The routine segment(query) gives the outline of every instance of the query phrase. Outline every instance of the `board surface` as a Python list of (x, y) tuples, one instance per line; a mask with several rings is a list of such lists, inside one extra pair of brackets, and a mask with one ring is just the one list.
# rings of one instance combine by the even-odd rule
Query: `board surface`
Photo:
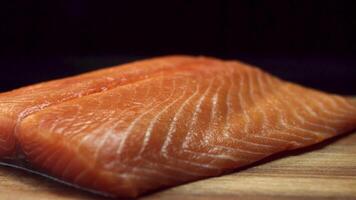
[[(195, 182), (154, 193), (140, 198), (140, 200), (147, 200), (170, 199), (177, 200), (182, 199), (186, 200), (197, 199), (217, 200), (220, 199), (247, 199), (251, 200), (288, 199), (345, 199), (356, 200), (356, 131), (330, 140), (325, 142), (305, 149), (281, 154), (264, 160), (254, 165), (242, 170), (226, 175)], [(14, 169), (0, 166), (0, 200), (106, 200), (106, 198), (86, 193), (51, 181), (44, 178)]]

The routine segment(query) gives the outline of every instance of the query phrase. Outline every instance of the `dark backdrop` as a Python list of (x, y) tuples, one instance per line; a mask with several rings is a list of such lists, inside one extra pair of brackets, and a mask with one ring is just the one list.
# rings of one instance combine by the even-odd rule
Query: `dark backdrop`
[(0, 92), (35, 82), (57, 78), (141, 58), (158, 55), (177, 54), (209, 55), (223, 58), (238, 59), (257, 65), (270, 72), (283, 78), (309, 86), (335, 93), (356, 95), (356, 1), (235, 1), (231, 0), (211, 1), (166, 0), (162, 1), (86, 1), (82, 0), (60, 1), (15, 1), (0, 1)]

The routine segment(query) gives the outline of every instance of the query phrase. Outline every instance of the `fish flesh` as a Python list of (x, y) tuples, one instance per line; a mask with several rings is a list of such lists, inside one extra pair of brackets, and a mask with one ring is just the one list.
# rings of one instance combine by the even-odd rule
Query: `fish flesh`
[(131, 82), (147, 78), (163, 71), (174, 69), (177, 66), (194, 60), (190, 57), (176, 56), (167, 56), (165, 57), (149, 59), (135, 62), (124, 65), (116, 66), (72, 77), (37, 84), (25, 87), (12, 91), (0, 94), (0, 158), (5, 157), (11, 157), (16, 151), (16, 141), (15, 134), (16, 126), (21, 120), (27, 116), (53, 105), (92, 94), (111, 89), (120, 85), (128, 84)]
[(5, 145), (10, 143), (11, 149), (2, 155), (14, 154), (14, 144), (25, 157), (27, 162), (42, 172), (74, 185), (104, 193), (110, 196), (134, 197), (152, 191), (218, 175), (247, 165), (279, 152), (308, 146), (356, 128), (356, 100), (322, 92), (285, 81), (271, 75), (255, 67), (236, 61), (225, 61), (213, 58), (182, 56), (173, 56), (152, 59), (69, 78), (41, 84), (5, 93), (0, 96), (0, 121), (2, 134), (11, 140), (3, 140)]

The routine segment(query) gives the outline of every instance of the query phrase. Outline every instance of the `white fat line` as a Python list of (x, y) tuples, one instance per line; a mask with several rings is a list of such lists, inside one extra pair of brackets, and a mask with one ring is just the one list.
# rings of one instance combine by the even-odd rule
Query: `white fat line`
[[(156, 108), (164, 104), (171, 99), (175, 92), (175, 88), (170, 94), (168, 98), (164, 101), (161, 103), (157, 104), (144, 112), (131, 122), (127, 129), (122, 133), (123, 135), (123, 137), (121, 141), (120, 142), (118, 150), (116, 152), (117, 155), (120, 155), (124, 148), (126, 141), (128, 137), (132, 131), (133, 129), (136, 125), (144, 116), (152, 111)], [(173, 87), (176, 88), (175, 85), (176, 84), (174, 80), (173, 82)], [(161, 86), (160, 88), (162, 88)]]
[(259, 147), (257, 148), (263, 147), (268, 149), (273, 148), (275, 148), (271, 145), (264, 144), (248, 141), (248, 139), (250, 136), (251, 135), (247, 135), (240, 138), (231, 137), (227, 138), (230, 139), (235, 143), (245, 144), (251, 147)]
[[(314, 123), (309, 121), (307, 121), (301, 116), (299, 112), (296, 111), (296, 109), (290, 109), (290, 110), (295, 118), (296, 119), (302, 124), (307, 124), (316, 127), (320, 129), (325, 129), (323, 130), (327, 131), (327, 129), (329, 134), (334, 132), (337, 130), (331, 127), (319, 124)], [(284, 93), (282, 97), (283, 98), (285, 98), (285, 94), (289, 94), (290, 100), (299, 105), (303, 105), (299, 102), (295, 101), (294, 97), (289, 93)], [(290, 101), (280, 101), (284, 103), (286, 106), (286, 102), (288, 106), (286, 107), (292, 108), (293, 106)], [(321, 133), (317, 132), (316, 132), (312, 130), (304, 129), (306, 130), (314, 132), (316, 136), (318, 136), (322, 135)], [(285, 91), (282, 87), (281, 92), (284, 91)], [(309, 115), (310, 117), (310, 112)], [(302, 127), (297, 127), (300, 128)]]
[[(326, 120), (321, 116), (317, 115), (313, 109), (309, 106), (307, 102), (301, 103), (303, 102), (298, 101), (294, 98), (292, 98), (290, 99), (296, 103), (296, 104), (300, 105), (304, 108), (305, 108), (304, 110), (308, 112), (309, 116), (316, 118), (314, 117), (317, 117), (318, 119), (322, 119)], [(325, 123), (321, 124), (317, 124), (310, 122), (308, 122), (309, 124), (320, 127), (321, 128), (327, 129), (331, 130), (335, 132), (336, 130), (336, 129), (330, 126), (327, 126)], [(288, 90), (284, 90), (286, 93), (292, 96), (291, 92)], [(304, 121), (305, 119), (301, 117), (301, 121), (302, 120)], [(306, 124), (307, 121), (305, 121)], [(294, 112), (294, 109), (293, 110)]]
[(144, 136), (143, 145), (142, 145), (140, 150), (137, 156), (138, 159), (142, 154), (148, 144), (149, 140), (150, 140), (151, 136), (154, 126), (163, 114), (168, 111), (169, 107), (170, 108), (179, 101), (183, 99), (186, 93), (186, 88), (181, 95), (167, 106), (162, 109), (151, 121), (146, 131)]
[[(279, 120), (278, 120), (282, 126), (283, 129), (287, 129), (286, 130), (285, 132), (284, 130), (284, 135), (291, 135), (297, 137), (299, 137), (305, 139), (313, 139), (308, 137), (305, 138), (295, 134), (287, 134), (287, 131), (290, 130), (292, 129), (290, 128), (296, 128), (291, 124), (287, 124), (286, 120), (285, 122), (286, 117), (285, 112), (282, 111), (278, 106), (274, 106), (273, 109), (277, 111)], [(282, 99), (278, 98), (281, 91), (282, 90), (276, 90), (278, 91), (274, 94), (276, 95), (275, 99), (278, 103), (282, 105), (286, 105), (286, 103), (280, 100)], [(294, 117), (298, 118), (300, 117), (293, 109), (292, 114)], [(283, 133), (283, 132), (279, 131), (282, 135)], [(291, 106), (287, 106), (285, 107), (289, 107)], [(295, 115), (297, 114), (298, 116)], [(314, 135), (313, 133), (312, 135)], [(318, 134), (319, 136), (319, 133)]]
[(201, 81), (201, 77), (197, 82), (196, 86), (195, 91), (192, 95), (187, 98), (179, 108), (174, 116), (174, 117), (169, 127), (167, 135), (161, 148), (161, 151), (164, 157), (167, 158), (168, 158), (168, 150), (167, 152), (168, 147), (171, 142), (173, 137), (173, 133), (175, 133), (176, 129), (176, 125), (181, 114), (188, 103), (198, 94), (200, 90), (199, 81)]
[(243, 149), (236, 147), (231, 147), (220, 145), (218, 145), (214, 144), (216, 145), (211, 145), (212, 149), (220, 151), (222, 150), (223, 151), (227, 151), (231, 153), (232, 154), (236, 154), (236, 153), (240, 155), (242, 154), (245, 155), (247, 154), (260, 156), (261, 155), (265, 155), (266, 153), (259, 152), (255, 152)]
[[(314, 98), (316, 98), (320, 101), (314, 101), (317, 105), (322, 111), (323, 112), (334, 117), (336, 117), (338, 118), (334, 121), (345, 122), (345, 118), (346, 120), (348, 117), (348, 115), (342, 114), (340, 113), (340, 109), (336, 111), (334, 108), (335, 108), (335, 104), (328, 104), (329, 106), (330, 107), (325, 106), (325, 99), (326, 98), (321, 97), (317, 94), (315, 95), (316, 97)], [(330, 103), (330, 101), (328, 102)]]
[(188, 131), (183, 140), (182, 146), (180, 146), (184, 149), (188, 147), (189, 140), (190, 142), (192, 137), (191, 135), (193, 134), (193, 127), (197, 124), (198, 118), (198, 116), (201, 111), (201, 106), (205, 99), (207, 95), (210, 91), (214, 82), (215, 82), (215, 78), (212, 80), (211, 80), (207, 88), (203, 94), (198, 101), (194, 111), (192, 115), (192, 118), (188, 127)]
[(206, 134), (203, 135), (203, 140), (204, 144), (208, 144), (209, 143), (209, 139), (208, 135), (209, 135), (214, 132), (213, 128), (214, 128), (213, 126), (215, 123), (217, 117), (216, 117), (218, 112), (217, 107), (219, 103), (219, 95), (223, 85), (225, 83), (223, 79), (219, 76), (219, 85), (212, 99), (212, 103), (211, 101), (212, 107), (210, 113), (210, 120), (208, 130), (207, 129)]
[[(345, 102), (341, 101), (343, 102), (339, 101), (343, 98), (336, 96), (329, 97), (325, 96), (321, 96), (321, 98), (330, 103), (333, 107), (335, 111), (336, 111), (336, 110), (345, 114), (349, 115), (351, 114), (352, 116), (353, 112), (348, 108), (346, 108), (345, 103)], [(339, 104), (343, 104), (344, 106), (340, 106)], [(355, 106), (355, 110), (356, 112), (356, 108)]]
[[(151, 161), (145, 160), (150, 164), (152, 164), (156, 166), (162, 171), (163, 169), (172, 170), (172, 171), (180, 173), (184, 175), (189, 176), (196, 177), (201, 176), (203, 175), (199, 173), (195, 173), (189, 170), (185, 169), (183, 168), (185, 167), (177, 167), (177, 164), (172, 164), (172, 165), (160, 163), (154, 163)], [(142, 166), (138, 166), (135, 168), (140, 169), (150, 169), (150, 168)]]

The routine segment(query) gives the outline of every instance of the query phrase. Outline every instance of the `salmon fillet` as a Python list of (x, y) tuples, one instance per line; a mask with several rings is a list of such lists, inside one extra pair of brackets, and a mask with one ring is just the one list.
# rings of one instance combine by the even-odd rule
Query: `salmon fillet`
[[(25, 104), (25, 92), (14, 91), (3, 95), (0, 100), (12, 97), (18, 111), (1, 109), (2, 115), (9, 116), (12, 126), (7, 133), (12, 136), (30, 164), (45, 173), (71, 184), (101, 192), (114, 197), (119, 196), (134, 197), (151, 191), (222, 174), (228, 171), (242, 167), (279, 152), (304, 147), (356, 128), (356, 101), (306, 88), (281, 80), (254, 67), (235, 61), (225, 61), (209, 58), (175, 57), (170, 61), (176, 67), (160, 66), (153, 64), (151, 68), (145, 65), (137, 67), (134, 63), (123, 68), (113, 68), (111, 72), (119, 77), (132, 80), (124, 83), (119, 81), (108, 89), (79, 95), (85, 91), (80, 87), (76, 88), (71, 84), (67, 85), (76, 97), (59, 101), (60, 91), (55, 91), (49, 84), (43, 92), (56, 92), (52, 105), (46, 107), (36, 106), (41, 104)], [(104, 71), (75, 77), (79, 85), (86, 85), (86, 81), (101, 80), (101, 76), (110, 76)], [(34, 100), (43, 103), (42, 95), (31, 96)], [(26, 108), (41, 108), (27, 114)], [(142, 71), (131, 76), (130, 71)], [(31, 94), (35, 95), (38, 89), (33, 89)], [(97, 88), (98, 83), (93, 83), (92, 87)], [(168, 58), (157, 58), (156, 62)], [(67, 93), (65, 88), (62, 93)], [(182, 59), (187, 60), (178, 63)]]
[(166, 70), (172, 70), (179, 65), (193, 61), (193, 58), (186, 56), (168, 56), (166, 57), (156, 58), (113, 67), (84, 74), (77, 76), (47, 82), (21, 88), (13, 91), (0, 94), (0, 158), (12, 156), (15, 152), (15, 131), (17, 122), (29, 115), (50, 106), (73, 99), (111, 89), (121, 85), (127, 84), (134, 81), (144, 79)]

